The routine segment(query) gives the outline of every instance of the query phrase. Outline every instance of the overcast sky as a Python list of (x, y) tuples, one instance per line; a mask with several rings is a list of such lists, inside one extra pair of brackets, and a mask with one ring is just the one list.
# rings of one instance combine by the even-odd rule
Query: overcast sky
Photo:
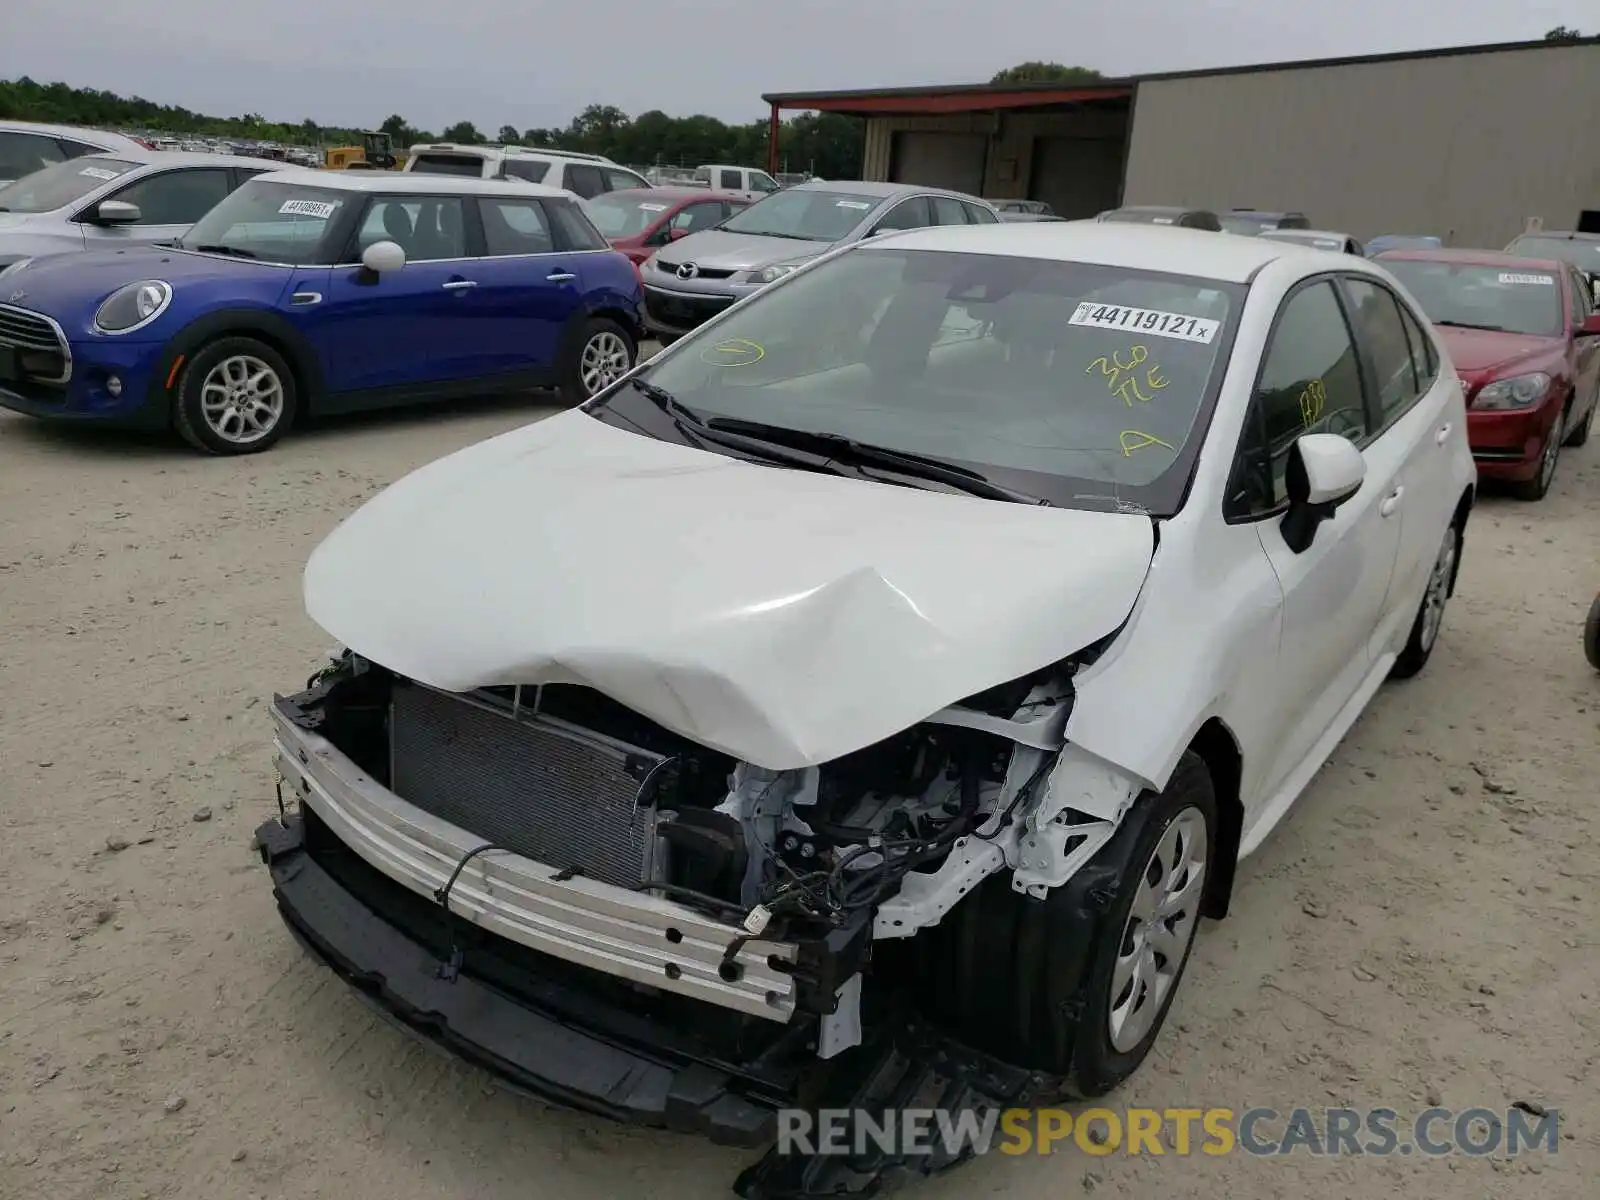
[(1335, 3), (1296, 3), (1292, 0), (998, 0), (538, 0), (88, 0), (0, 0), (0, 77), (61, 80), (229, 117), (254, 110), (272, 119), (370, 127), (393, 111), (432, 131), (465, 118), (492, 132), (507, 122), (521, 128), (563, 125), (587, 103), (613, 103), (633, 115), (655, 107), (677, 116), (700, 112), (739, 122), (763, 116), (762, 92), (982, 81), (1005, 66), (1038, 58), (1123, 74), (1536, 38), (1557, 24), (1600, 33), (1600, 0), (1339, 0)]

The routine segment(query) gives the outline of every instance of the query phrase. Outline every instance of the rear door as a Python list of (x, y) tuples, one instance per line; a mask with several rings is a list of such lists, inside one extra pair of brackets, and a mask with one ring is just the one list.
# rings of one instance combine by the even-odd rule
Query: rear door
[[(478, 286), (477, 262), (469, 257), (464, 199), (458, 195), (373, 195), (361, 216), (350, 247), (330, 273), (328, 293), (314, 328), (308, 331), (322, 364), (332, 410), (387, 404), (411, 394), (422, 395), (471, 378), (476, 366), (473, 293)], [(378, 241), (394, 241), (406, 251), (406, 266), (396, 272), (376, 277), (359, 264), (362, 251)]]
[(526, 371), (548, 376), (554, 369), (566, 328), (582, 308), (582, 250), (593, 247), (575, 247), (566, 210), (574, 207), (570, 201), (511, 196), (479, 197), (475, 201), (483, 235), (483, 257), (476, 262), (478, 284), (472, 302), (481, 315), (481, 329), (477, 335), (483, 348), (483, 373), (500, 375)]
[(1569, 296), (1571, 337), (1573, 345), (1575, 397), (1568, 429), (1579, 428), (1595, 404), (1600, 401), (1600, 338), (1580, 335), (1581, 326), (1594, 309), (1592, 285), (1584, 274), (1574, 267), (1567, 266), (1564, 272)]
[(190, 227), (230, 193), (237, 184), (232, 171), (223, 166), (174, 169), (145, 176), (100, 198), (100, 203), (110, 200), (134, 204), (140, 209), (140, 220), (132, 224), (112, 226), (83, 223), (88, 249), (112, 247), (118, 245), (169, 241), (183, 235)]

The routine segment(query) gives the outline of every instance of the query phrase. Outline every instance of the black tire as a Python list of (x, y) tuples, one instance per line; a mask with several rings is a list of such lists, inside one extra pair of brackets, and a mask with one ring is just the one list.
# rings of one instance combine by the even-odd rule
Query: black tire
[[(1459, 522), (1452, 522), (1430, 574), (1428, 586), (1421, 602), (1406, 644), (1397, 658), (1390, 672), (1390, 679), (1406, 679), (1415, 676), (1425, 667), (1437, 642), (1447, 601), (1452, 593), (1462, 546), (1462, 531)], [(1438, 606), (1436, 620), (1429, 622), (1430, 608), (1435, 601)], [(1444, 561), (1447, 553), (1451, 556), (1448, 565)]]
[(1597, 596), (1589, 611), (1585, 625), (1584, 640), (1585, 653), (1589, 662), (1596, 670), (1600, 670), (1600, 596)]
[(1564, 443), (1565, 447), (1581, 447), (1587, 443), (1594, 420), (1596, 409), (1600, 407), (1600, 384), (1597, 384), (1595, 400), (1591, 405), (1586, 416), (1577, 427), (1572, 430), (1567, 436)]
[[(173, 405), (173, 423), (178, 433), (195, 448), (212, 455), (237, 455), (259, 453), (272, 447), (292, 425), (299, 401), (294, 373), (286, 360), (273, 346), (247, 335), (222, 336), (191, 354), (181, 373)], [(263, 432), (251, 433), (241, 427), (240, 437), (227, 436), (228, 420), (207, 418), (207, 383), (219, 383), (213, 372), (227, 371), (230, 361), (254, 362), (269, 370), (277, 388), (277, 416)]]
[(1511, 491), (1515, 497), (1524, 501), (1535, 502), (1544, 498), (1553, 482), (1558, 466), (1566, 416), (1565, 411), (1558, 422), (1557, 428), (1552, 431), (1547, 442), (1547, 452), (1552, 456), (1548, 463), (1542, 455), (1539, 470), (1532, 479), (1512, 484)]
[[(1138, 1068), (1155, 1042), (1182, 979), (1200, 917), (1200, 889), (1196, 887), (1193, 920), (1172, 982), (1138, 1043), (1119, 1049), (1110, 1036), (1111, 987), (1141, 875), (1170, 826), (1191, 809), (1205, 823), (1208, 873), (1214, 869), (1218, 845), (1216, 804), (1211, 776), (1200, 757), (1186, 752), (1164, 791), (1141, 794), (1110, 841), (1085, 867), (1039, 902), (1012, 891), (1009, 870), (991, 876), (937, 926), (913, 939), (910, 983), (922, 1011), (959, 1040), (1014, 1064), (1059, 1078), (1067, 1094), (1090, 1099), (1112, 1091)], [(887, 960), (888, 975), (899, 975), (895, 959)]]
[[(564, 402), (573, 405), (582, 404), (632, 367), (637, 361), (637, 342), (632, 333), (610, 318), (589, 318), (576, 328), (568, 341), (559, 372), (559, 390)], [(614, 360), (617, 353), (625, 354), (625, 367), (615, 361), (602, 369), (590, 370), (596, 365), (588, 361), (590, 355), (608, 353), (601, 348), (614, 345), (622, 349), (609, 352)]]

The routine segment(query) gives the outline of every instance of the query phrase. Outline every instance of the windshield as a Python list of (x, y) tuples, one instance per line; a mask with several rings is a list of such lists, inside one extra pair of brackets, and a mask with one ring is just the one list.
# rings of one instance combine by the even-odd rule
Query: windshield
[(74, 203), (113, 180), (137, 168), (140, 164), (107, 157), (85, 156), (61, 162), (26, 176), (0, 190), (0, 210), (18, 213), (41, 213), (55, 210)]
[(603, 235), (609, 239), (625, 238), (637, 235), (656, 222), (672, 206), (659, 200), (651, 200), (647, 194), (610, 192), (588, 200), (585, 207), (593, 222)]
[(359, 193), (256, 179), (245, 183), (199, 220), (179, 242), (182, 248), (297, 265), (334, 262), (330, 235), (343, 208), (362, 199)]
[(883, 202), (882, 197), (839, 192), (806, 190), (789, 190), (773, 194), (755, 203), (726, 222), (721, 228), (731, 233), (830, 242), (841, 240), (859, 226), (872, 210)]
[(1561, 295), (1556, 276), (1550, 271), (1537, 268), (1384, 258), (1382, 263), (1411, 291), (1431, 321), (1440, 325), (1455, 325), (1543, 336), (1560, 336), (1565, 326)]
[(1555, 259), (1572, 264), (1589, 273), (1600, 274), (1600, 238), (1590, 239), (1523, 236), (1517, 238), (1507, 249), (1508, 253), (1525, 257)]
[[(1021, 257), (884, 249), (855, 250), (752, 297), (702, 335), (692, 336), (654, 360), (641, 375), (707, 421), (728, 418), (810, 433), (828, 433), (965, 467), (996, 483), (1064, 506), (1104, 509), (1124, 502), (1163, 516), (1179, 508), (1245, 289), (1240, 285), (1141, 271)], [(624, 388), (607, 405), (636, 405), (639, 393)]]
[(1267, 230), (1276, 230), (1279, 225), (1279, 218), (1274, 215), (1233, 213), (1218, 216), (1224, 232), (1252, 236), (1256, 236)]

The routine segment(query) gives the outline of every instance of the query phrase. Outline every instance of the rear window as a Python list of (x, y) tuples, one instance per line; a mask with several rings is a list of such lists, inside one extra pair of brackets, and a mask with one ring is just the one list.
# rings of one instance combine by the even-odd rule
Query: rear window
[(484, 160), (481, 156), (444, 153), (423, 153), (415, 157), (410, 168), (413, 172), (477, 178), (483, 176)]

